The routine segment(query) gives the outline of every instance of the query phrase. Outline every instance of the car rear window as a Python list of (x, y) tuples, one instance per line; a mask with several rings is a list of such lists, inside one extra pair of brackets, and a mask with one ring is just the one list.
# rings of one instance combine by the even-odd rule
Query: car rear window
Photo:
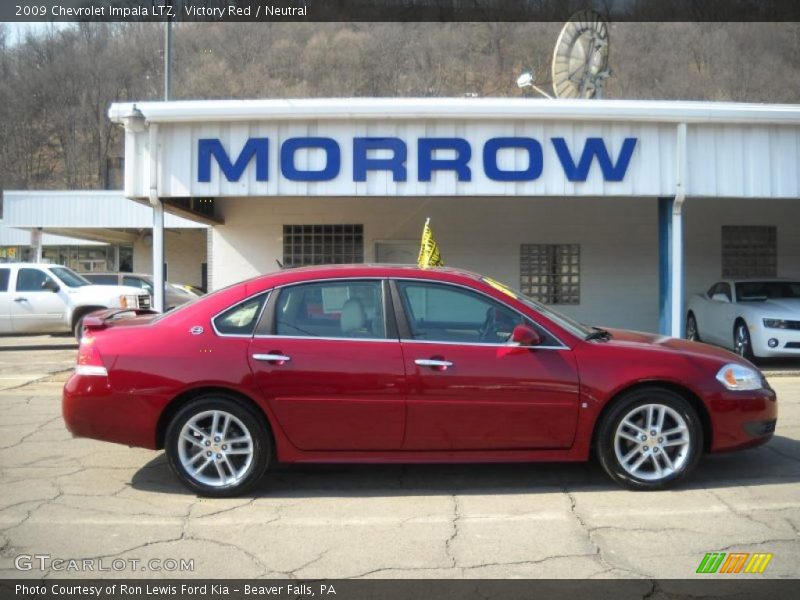
[(214, 326), (218, 334), (223, 335), (249, 336), (252, 335), (258, 320), (263, 305), (268, 294), (262, 294), (260, 295), (243, 301), (215, 317), (213, 321)]

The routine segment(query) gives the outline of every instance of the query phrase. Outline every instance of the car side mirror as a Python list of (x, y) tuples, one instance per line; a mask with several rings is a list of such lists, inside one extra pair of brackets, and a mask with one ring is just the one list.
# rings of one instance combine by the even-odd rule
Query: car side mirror
[(726, 294), (722, 293), (716, 293), (712, 295), (711, 300), (719, 302), (728, 303), (730, 303), (730, 300)]
[(46, 279), (42, 284), (42, 290), (48, 290), (55, 293), (61, 289), (56, 282), (51, 279)]
[(543, 340), (540, 334), (534, 329), (526, 325), (521, 324), (514, 327), (510, 341), (513, 344), (520, 346), (536, 346), (541, 344)]

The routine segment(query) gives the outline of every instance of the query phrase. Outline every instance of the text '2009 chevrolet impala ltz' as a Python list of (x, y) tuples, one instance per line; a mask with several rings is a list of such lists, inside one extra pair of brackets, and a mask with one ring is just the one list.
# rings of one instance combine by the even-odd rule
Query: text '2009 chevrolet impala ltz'
[(632, 489), (663, 489), (689, 474), (704, 453), (741, 449), (762, 444), (772, 436), (777, 417), (776, 395), (754, 365), (728, 351), (693, 342), (650, 334), (585, 327), (491, 279), (460, 270), (358, 265), (287, 270), (235, 284), (162, 315), (123, 313), (111, 310), (86, 317), (76, 370), (64, 386), (63, 413), (68, 428), (76, 435), (165, 451), (172, 469), (186, 486), (203, 495), (226, 496), (246, 492), (276, 463), (584, 461), (594, 452), (612, 479)]

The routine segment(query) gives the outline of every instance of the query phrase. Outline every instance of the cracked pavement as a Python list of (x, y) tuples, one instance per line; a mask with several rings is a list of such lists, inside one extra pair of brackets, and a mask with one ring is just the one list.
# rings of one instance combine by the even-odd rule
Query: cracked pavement
[(767, 446), (744, 452), (705, 458), (693, 476), (678, 489), (660, 493), (635, 493), (618, 489), (595, 464), (554, 464), (283, 467), (269, 474), (257, 492), (235, 500), (193, 497), (174, 479), (161, 453), (70, 437), (60, 418), (60, 391), (74, 358), (74, 349), (0, 351), (0, 459), (0, 577), (90, 577), (98, 573), (14, 569), (14, 558), (21, 554), (47, 554), (55, 558), (152, 559), (194, 559), (194, 572), (119, 571), (102, 573), (106, 577), (347, 578), (691, 578), (706, 551), (772, 552), (774, 556), (764, 577), (798, 577), (800, 568), (800, 377), (773, 377), (770, 382), (779, 394), (780, 412), (777, 434)]

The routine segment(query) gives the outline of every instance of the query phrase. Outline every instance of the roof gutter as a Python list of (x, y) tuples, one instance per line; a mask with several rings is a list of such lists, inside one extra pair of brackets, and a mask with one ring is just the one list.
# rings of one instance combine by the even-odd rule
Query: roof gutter
[[(464, 99), (460, 98), (338, 98), (334, 99), (224, 100), (157, 102), (143, 102), (134, 104), (150, 123), (190, 123), (214, 121), (246, 121), (269, 120), (287, 121), (304, 120), (408, 120), (418, 119), (515, 120), (525, 119), (544, 120), (649, 122), (660, 123), (739, 123), (800, 125), (800, 105), (740, 103), (614, 100), (578, 100), (499, 98)], [(134, 105), (130, 103), (113, 103), (109, 110), (109, 119), (121, 123)]]

